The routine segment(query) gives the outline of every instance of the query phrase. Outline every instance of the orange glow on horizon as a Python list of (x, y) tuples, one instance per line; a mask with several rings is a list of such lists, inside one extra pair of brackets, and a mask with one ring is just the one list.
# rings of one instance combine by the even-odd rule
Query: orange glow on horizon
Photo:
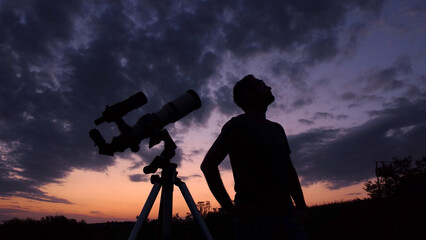
[[(66, 199), (73, 204), (43, 202), (16, 197), (10, 198), (3, 202), (2, 207), (6, 207), (24, 210), (14, 214), (15, 217), (25, 218), (29, 215), (41, 217), (49, 215), (64, 215), (79, 219), (84, 219), (89, 222), (124, 221), (134, 221), (139, 214), (152, 188), (152, 184), (148, 182), (130, 182), (128, 175), (138, 173), (142, 170), (128, 170), (131, 164), (125, 160), (118, 160), (116, 165), (108, 168), (106, 172), (98, 172), (79, 170), (74, 170), (59, 184), (49, 184), (42, 188), (48, 195)], [(356, 198), (363, 198), (368, 196), (362, 188), (363, 184), (354, 185), (336, 190), (329, 190), (326, 183), (318, 183), (304, 188), (303, 189), (308, 206), (319, 205), (333, 202), (350, 200)], [(210, 201), (212, 209), (221, 207), (210, 192), (204, 177), (197, 177), (189, 178), (185, 182), (195, 202), (202, 201)], [(177, 214), (181, 217), (185, 217), (190, 212), (178, 187), (174, 187), (173, 214)], [(202, 175), (198, 162), (183, 162), (184, 167), (178, 169), (180, 176)], [(232, 171), (221, 171), (223, 182), (231, 197), (234, 198)], [(160, 193), (150, 213), (149, 219), (157, 219)]]

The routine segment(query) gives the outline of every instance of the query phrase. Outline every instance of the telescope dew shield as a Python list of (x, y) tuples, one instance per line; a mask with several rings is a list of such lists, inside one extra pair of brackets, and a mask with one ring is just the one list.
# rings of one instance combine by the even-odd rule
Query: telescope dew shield
[(104, 121), (109, 122), (113, 122), (117, 121), (129, 112), (146, 104), (148, 101), (144, 93), (140, 91), (127, 99), (121, 102), (115, 104), (111, 106), (107, 106), (105, 111), (102, 113), (102, 117), (99, 118), (95, 120), (95, 124), (98, 125), (104, 122)]
[(161, 110), (155, 113), (160, 121), (162, 126), (164, 126), (170, 123), (173, 123), (185, 116), (191, 112), (201, 107), (201, 100), (197, 93), (193, 90), (189, 90), (180, 96), (163, 106)]

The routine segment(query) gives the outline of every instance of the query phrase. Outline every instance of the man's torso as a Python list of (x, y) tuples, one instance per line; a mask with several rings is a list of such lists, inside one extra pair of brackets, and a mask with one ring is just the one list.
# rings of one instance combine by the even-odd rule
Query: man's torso
[(284, 129), (277, 123), (266, 120), (261, 122), (253, 117), (244, 114), (233, 118), (225, 124), (222, 130), (228, 150), (235, 181), (235, 187), (236, 195), (235, 200), (236, 204), (291, 204), (288, 187), (286, 161), (290, 161), (289, 158), (290, 151)]

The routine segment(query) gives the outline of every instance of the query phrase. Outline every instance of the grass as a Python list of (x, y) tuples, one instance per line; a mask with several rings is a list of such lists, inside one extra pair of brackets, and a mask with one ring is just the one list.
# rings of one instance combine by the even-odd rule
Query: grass
[[(309, 212), (310, 220), (305, 226), (311, 240), (354, 239), (396, 239), (400, 240), (423, 239), (426, 235), (426, 197), (402, 197), (398, 198), (380, 199), (375, 200), (369, 199), (340, 202), (310, 207)], [(127, 239), (133, 226), (134, 222), (111, 222), (99, 224), (86, 224), (84, 221), (80, 222), (60, 216), (43, 218), (39, 220), (27, 219), (11, 219), (0, 226), (0, 239), (4, 240), (35, 239), (61, 239), (66, 240), (77, 239), (81, 240), (90, 239), (114, 240)], [(233, 239), (233, 220), (228, 215), (221, 212), (207, 214), (205, 218), (206, 223), (214, 239)], [(175, 218), (172, 227), (173, 239), (203, 239), (202, 234), (197, 224), (193, 221)], [(156, 219), (145, 224), (141, 230), (140, 239), (155, 239)]]

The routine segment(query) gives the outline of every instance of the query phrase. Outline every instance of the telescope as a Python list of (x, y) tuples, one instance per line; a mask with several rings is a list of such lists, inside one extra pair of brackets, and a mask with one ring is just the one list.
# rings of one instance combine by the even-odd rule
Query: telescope
[(212, 238), (208, 229), (188, 189), (183, 181), (177, 177), (177, 164), (169, 162), (175, 154), (176, 145), (167, 130), (163, 129), (167, 124), (175, 122), (184, 117), (193, 111), (201, 107), (201, 101), (196, 92), (192, 90), (188, 90), (182, 95), (178, 97), (166, 104), (158, 111), (154, 113), (149, 113), (142, 116), (135, 125), (130, 126), (124, 122), (123, 117), (127, 113), (144, 105), (148, 102), (144, 92), (138, 92), (127, 99), (111, 106), (107, 106), (101, 117), (94, 121), (97, 126), (105, 122), (116, 124), (120, 132), (118, 136), (112, 138), (111, 142), (107, 143), (98, 129), (92, 129), (89, 133), (89, 135), (99, 149), (99, 154), (113, 156), (117, 152), (122, 152), (129, 148), (134, 152), (139, 151), (139, 144), (144, 138), (149, 138), (149, 148), (164, 140), (164, 151), (158, 156), (147, 166), (143, 168), (144, 173), (155, 173), (159, 167), (162, 169), (161, 176), (157, 175), (151, 175), (151, 181), (153, 187), (137, 220), (128, 239), (131, 240), (136, 240), (141, 227), (146, 220), (148, 215), (161, 188), (162, 188), (161, 200), (157, 228), (157, 239), (171, 239), (172, 208), (173, 190), (173, 185), (177, 185), (181, 191), (188, 206), (191, 212), (201, 228), (206, 239), (211, 240)]
[(113, 156), (117, 152), (123, 152), (129, 148), (134, 152), (138, 152), (140, 142), (146, 138), (150, 138), (149, 145), (150, 148), (161, 141), (163, 137), (162, 130), (167, 124), (176, 122), (193, 111), (201, 107), (201, 102), (200, 98), (194, 90), (188, 90), (185, 93), (164, 105), (160, 110), (154, 113), (149, 113), (142, 116), (135, 125), (131, 126), (124, 122), (123, 117), (129, 112), (146, 104), (148, 101), (144, 93), (140, 91), (127, 99), (111, 106), (107, 106), (101, 117), (94, 121), (97, 126), (104, 122), (112, 122), (116, 124), (121, 134), (113, 138), (111, 143), (107, 143), (98, 129), (92, 129), (88, 134), (99, 149), (99, 154)]

